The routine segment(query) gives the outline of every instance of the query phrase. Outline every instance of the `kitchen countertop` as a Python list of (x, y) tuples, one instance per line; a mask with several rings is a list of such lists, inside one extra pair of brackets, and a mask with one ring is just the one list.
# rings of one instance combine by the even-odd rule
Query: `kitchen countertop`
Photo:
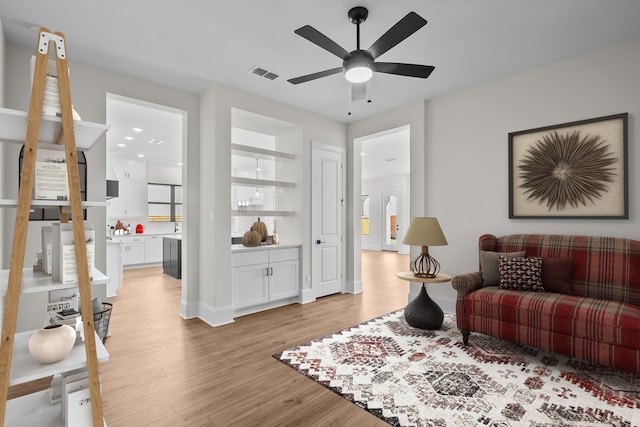
[(289, 244), (267, 245), (263, 245), (252, 247), (247, 247), (240, 244), (231, 245), (232, 252), (256, 251), (265, 250), (278, 249), (293, 248), (297, 248), (301, 247), (301, 244)]
[(136, 234), (136, 233), (120, 235), (111, 235), (107, 236), (110, 237), (114, 239), (119, 238), (141, 237), (148, 236), (165, 236), (169, 237), (175, 235), (181, 236), (182, 234), (181, 230), (178, 232), (162, 232), (140, 233)]
[(162, 236), (165, 238), (174, 239), (178, 240), (182, 240), (182, 235), (180, 234), (166, 234)]

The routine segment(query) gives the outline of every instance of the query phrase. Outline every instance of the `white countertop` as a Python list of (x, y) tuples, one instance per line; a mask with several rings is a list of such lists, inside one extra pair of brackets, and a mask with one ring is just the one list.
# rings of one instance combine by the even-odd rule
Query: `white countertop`
[(267, 245), (263, 245), (252, 247), (247, 247), (240, 244), (232, 245), (231, 244), (232, 252), (257, 251), (289, 248), (297, 248), (301, 247), (301, 244), (289, 244)]

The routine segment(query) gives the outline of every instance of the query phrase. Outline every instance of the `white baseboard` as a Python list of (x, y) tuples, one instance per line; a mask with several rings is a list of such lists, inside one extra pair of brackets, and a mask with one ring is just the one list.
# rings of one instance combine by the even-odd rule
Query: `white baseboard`
[(198, 310), (199, 302), (194, 302), (188, 303), (181, 299), (180, 308), (180, 314), (182, 318), (187, 319), (198, 318)]
[(212, 307), (203, 303), (199, 303), (199, 312), (197, 317), (204, 321), (206, 323), (214, 327), (232, 323), (234, 322), (234, 317), (233, 308), (230, 306), (219, 308)]
[(301, 304), (305, 304), (310, 303), (316, 301), (315, 295), (313, 291), (313, 289), (303, 289), (301, 294), (300, 301)]
[(359, 294), (363, 292), (363, 285), (361, 280), (356, 280), (358, 281), (347, 281), (345, 284), (345, 293), (355, 294)]

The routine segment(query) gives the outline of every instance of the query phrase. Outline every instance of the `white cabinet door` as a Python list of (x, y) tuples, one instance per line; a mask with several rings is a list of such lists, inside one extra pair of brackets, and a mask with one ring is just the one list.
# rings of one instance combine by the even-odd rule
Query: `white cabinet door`
[(268, 264), (253, 265), (238, 267), (233, 267), (232, 272), (233, 302), (234, 309), (250, 307), (263, 304), (269, 301), (269, 269)]
[(299, 295), (299, 261), (289, 261), (270, 263), (269, 298), (270, 301), (274, 301), (294, 297)]
[(147, 185), (145, 181), (133, 180), (123, 180), (119, 182), (119, 197), (110, 199), (110, 203), (107, 209), (107, 218), (147, 218)]
[(145, 245), (143, 237), (122, 237), (123, 245), (123, 265), (125, 266), (143, 264), (145, 263)]
[(126, 181), (127, 191), (127, 197), (126, 195), (127, 205), (125, 211), (125, 216), (143, 218), (147, 217), (147, 185), (145, 181), (129, 180), (131, 181)]
[(162, 236), (145, 236), (145, 263), (158, 263), (162, 262), (162, 255), (163, 257), (162, 248), (163, 250), (162, 241)]
[(116, 178), (119, 180), (124, 180), (129, 179), (146, 181), (146, 162), (142, 161), (111, 158), (111, 164), (114, 170)]

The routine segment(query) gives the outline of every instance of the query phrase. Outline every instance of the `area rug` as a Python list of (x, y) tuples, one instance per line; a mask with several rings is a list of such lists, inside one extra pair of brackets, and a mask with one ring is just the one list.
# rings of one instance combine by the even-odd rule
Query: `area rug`
[(528, 426), (532, 427), (563, 426), (598, 427), (603, 426), (640, 427), (640, 378), (631, 374), (594, 365), (558, 354), (543, 351), (472, 332), (469, 346), (464, 346), (453, 315), (446, 315), (441, 331), (426, 331), (413, 328), (404, 321), (403, 311), (397, 311), (362, 324), (274, 355), (277, 359), (394, 426)]

